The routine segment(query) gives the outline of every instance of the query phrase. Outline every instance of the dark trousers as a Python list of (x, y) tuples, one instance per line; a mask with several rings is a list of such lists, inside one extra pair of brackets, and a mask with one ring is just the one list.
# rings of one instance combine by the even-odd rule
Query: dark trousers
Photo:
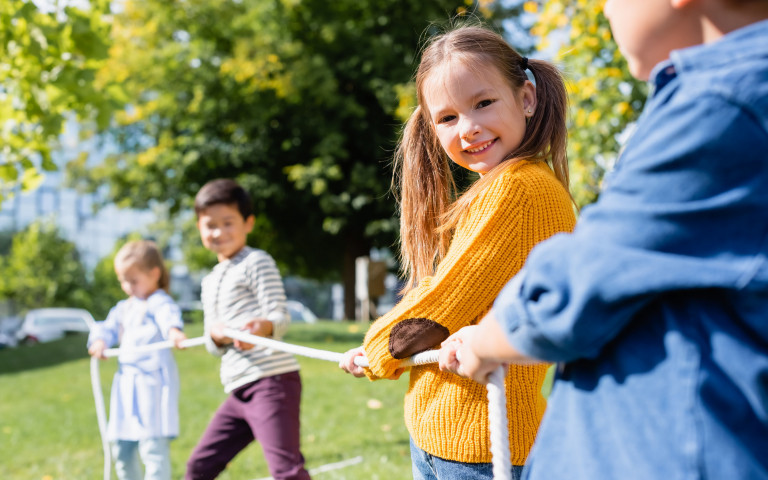
[(304, 467), (304, 458), (299, 449), (300, 436), (299, 413), (301, 390), (301, 383), (298, 371), (267, 377), (241, 387), (232, 392), (216, 412), (187, 462), (186, 480), (213, 480), (238, 453), (254, 440), (260, 442), (272, 477), (276, 480), (306, 480), (311, 478)]

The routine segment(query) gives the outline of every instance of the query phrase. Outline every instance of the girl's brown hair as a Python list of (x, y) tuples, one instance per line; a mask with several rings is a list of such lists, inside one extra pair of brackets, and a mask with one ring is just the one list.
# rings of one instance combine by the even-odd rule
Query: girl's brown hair
[(170, 276), (164, 262), (163, 256), (159, 248), (154, 242), (147, 240), (130, 241), (119, 249), (115, 257), (114, 262), (115, 269), (122, 268), (128, 268), (135, 266), (145, 272), (147, 272), (156, 267), (160, 269), (161, 274), (158, 283), (158, 287), (168, 292), (170, 284)]
[[(564, 81), (558, 69), (548, 61), (525, 59), (505, 41), (502, 36), (483, 26), (460, 26), (433, 38), (423, 52), (415, 77), (418, 105), (404, 126), (401, 139), (395, 154), (395, 174), (393, 186), (399, 193), (401, 252), (401, 266), (407, 278), (405, 290), (414, 287), (420, 279), (433, 274), (436, 266), (446, 254), (453, 232), (463, 213), (482, 190), (504, 169), (516, 161), (547, 162), (567, 191), (569, 182), (566, 149), (567, 134), (566, 127), (567, 98)], [(485, 175), (459, 197), (448, 157), (441, 146), (433, 128), (425, 103), (424, 88), (426, 80), (434, 69), (452, 61), (458, 61), (479, 71), (491, 64), (508, 81), (514, 92), (518, 91), (528, 79), (525, 67), (533, 74), (536, 87), (536, 108), (526, 127), (522, 141), (517, 149), (509, 153), (503, 162)]]

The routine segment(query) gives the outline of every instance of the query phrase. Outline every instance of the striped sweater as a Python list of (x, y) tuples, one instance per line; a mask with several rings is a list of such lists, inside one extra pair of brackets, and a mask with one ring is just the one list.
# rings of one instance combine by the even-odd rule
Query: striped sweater
[[(539, 242), (557, 233), (573, 230), (575, 217), (570, 197), (546, 164), (521, 161), (503, 166), (503, 170), (475, 199), (457, 227), (448, 252), (437, 268), (434, 276), (422, 279), (391, 311), (376, 321), (366, 335), (363, 348), (371, 366), (365, 372), (371, 379), (392, 377), (401, 359), (423, 350), (439, 347), (441, 341), (464, 326), (477, 323), (490, 309), (495, 298), (505, 284), (521, 269), (530, 250)], [(491, 461), (486, 388), (471, 380), (440, 371), (436, 364), (412, 367), (410, 374), (409, 388), (405, 398), (405, 421), (411, 436), (418, 447), (435, 456), (449, 460), (474, 463)], [(524, 465), (547, 403), (540, 392), (547, 365), (511, 366), (506, 379), (507, 404), (511, 458), (513, 465)]]
[(286, 311), (284, 288), (280, 274), (272, 257), (266, 252), (246, 246), (231, 258), (221, 262), (203, 279), (201, 295), (204, 313), (206, 348), (213, 354), (221, 357), (220, 377), (226, 392), (230, 393), (237, 388), (262, 378), (299, 370), (299, 364), (291, 354), (255, 346), (249, 350), (241, 350), (231, 345), (220, 347), (215, 344), (209, 334), (212, 325), (223, 321), (229, 328), (240, 329), (248, 321), (255, 318), (264, 318), (273, 322), (273, 338), (278, 339), (284, 334), (290, 321)]

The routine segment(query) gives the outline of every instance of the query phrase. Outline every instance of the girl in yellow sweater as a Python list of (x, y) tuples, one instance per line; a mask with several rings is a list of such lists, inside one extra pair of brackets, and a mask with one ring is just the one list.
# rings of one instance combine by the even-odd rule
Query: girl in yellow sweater
[[(506, 282), (522, 267), (530, 250), (539, 242), (559, 232), (572, 230), (575, 218), (569, 191), (566, 152), (566, 93), (559, 70), (545, 61), (524, 59), (497, 34), (482, 27), (464, 26), (434, 38), (424, 51), (416, 75), (418, 106), (406, 124), (396, 156), (401, 216), (401, 256), (407, 278), (406, 294), (393, 310), (376, 321), (368, 331), (363, 346), (347, 352), (340, 366), (355, 376), (396, 379), (402, 373), (401, 360), (425, 350), (436, 348), (459, 328), (478, 323)], [(492, 478), (486, 393), (484, 385), (443, 371), (434, 364), (411, 368), (409, 388), (405, 398), (405, 418), (410, 437), (414, 479)], [(546, 404), (540, 392), (547, 365), (511, 366), (506, 378), (513, 478), (518, 478), (533, 441)], [(481, 176), (464, 194), (458, 197), (449, 160)], [(370, 368), (362, 369), (353, 363), (358, 354), (368, 357)], [(534, 75), (536, 86), (527, 79), (526, 69)]]

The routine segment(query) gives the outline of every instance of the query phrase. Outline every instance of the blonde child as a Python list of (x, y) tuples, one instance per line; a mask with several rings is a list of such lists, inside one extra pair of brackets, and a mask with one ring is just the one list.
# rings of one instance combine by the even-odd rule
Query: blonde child
[[(520, 269), (533, 245), (559, 232), (571, 230), (576, 221), (569, 192), (566, 153), (566, 100), (564, 84), (558, 69), (545, 61), (524, 59), (497, 34), (481, 26), (463, 26), (435, 38), (424, 51), (416, 75), (418, 106), (406, 124), (396, 157), (400, 183), (401, 230), (401, 255), (408, 278), (408, 292), (393, 310), (372, 324), (362, 347), (348, 351), (340, 366), (352, 375), (394, 379), (402, 373), (401, 360), (427, 349), (437, 348), (448, 336), (465, 326), (476, 323), (486, 313), (504, 284)], [(412, 367), (405, 402), (405, 418), (410, 437), (414, 479), (492, 478), (486, 393), (483, 385), (439, 370), (437, 365)], [(533, 442), (546, 403), (540, 392), (546, 365), (512, 367), (506, 376), (513, 475), (517, 479)], [(469, 190), (457, 198), (449, 161), (481, 175)], [(366, 355), (371, 368), (363, 370), (352, 363), (357, 355)], [(527, 77), (526, 71), (532, 72), (536, 86)]]
[[(178, 399), (179, 383), (176, 365), (171, 352), (167, 349), (144, 353), (133, 353), (134, 348), (170, 339), (178, 348), (186, 338), (179, 308), (168, 294), (169, 278), (161, 252), (152, 241), (134, 241), (126, 244), (117, 253), (114, 263), (116, 274), (123, 290), (129, 297), (112, 308), (105, 321), (97, 323), (89, 338), (88, 345), (89, 355), (104, 359), (104, 350), (120, 343), (119, 367), (112, 384), (107, 438), (112, 442), (117, 476), (120, 480), (171, 480), (170, 441), (178, 435)], [(142, 477), (139, 456), (144, 464), (145, 472)]]
[(547, 413), (525, 474), (531, 479), (768, 479), (768, 217), (768, 2), (741, 0), (609, 0), (604, 7), (615, 37), (634, 77), (651, 80), (654, 88), (642, 116), (598, 202), (584, 212), (576, 233), (546, 242), (535, 249), (523, 271), (505, 287), (488, 316), (478, 326), (460, 331), (460, 365), (446, 359), (445, 366), (482, 381), (499, 362), (561, 361)]

